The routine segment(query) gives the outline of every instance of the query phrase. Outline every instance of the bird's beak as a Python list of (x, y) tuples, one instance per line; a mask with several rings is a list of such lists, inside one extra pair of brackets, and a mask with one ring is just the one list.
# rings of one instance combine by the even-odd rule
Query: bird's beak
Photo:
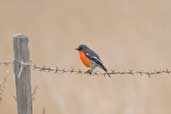
[(75, 48), (75, 50), (80, 50), (77, 48)]

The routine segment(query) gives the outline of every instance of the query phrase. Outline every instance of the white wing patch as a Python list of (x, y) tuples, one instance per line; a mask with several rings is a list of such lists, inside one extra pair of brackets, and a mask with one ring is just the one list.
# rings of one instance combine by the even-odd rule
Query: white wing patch
[(93, 57), (88, 54), (90, 53), (86, 53), (87, 56), (95, 60), (101, 62), (99, 63), (103, 63), (98, 57), (94, 56)]
[(101, 63), (103, 63), (100, 59), (94, 56), (93, 57), (93, 58)]
[(89, 56), (89, 53), (86, 53), (87, 56)]

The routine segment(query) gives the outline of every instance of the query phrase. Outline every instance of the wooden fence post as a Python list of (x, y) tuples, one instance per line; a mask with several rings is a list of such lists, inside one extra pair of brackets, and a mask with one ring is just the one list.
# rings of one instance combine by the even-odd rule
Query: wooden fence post
[(14, 70), (16, 86), (16, 94), (17, 108), (18, 114), (32, 114), (32, 92), (31, 85), (31, 70), (30, 65), (27, 64), (30, 62), (30, 57), (28, 45), (28, 37), (23, 34), (17, 34), (13, 37), (14, 45)]

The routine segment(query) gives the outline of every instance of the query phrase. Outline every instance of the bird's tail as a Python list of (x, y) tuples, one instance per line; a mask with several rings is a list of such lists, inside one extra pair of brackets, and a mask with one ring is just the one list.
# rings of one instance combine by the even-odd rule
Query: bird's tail
[(101, 64), (101, 68), (105, 71), (109, 78), (111, 78), (111, 77), (106, 68), (103, 64)]

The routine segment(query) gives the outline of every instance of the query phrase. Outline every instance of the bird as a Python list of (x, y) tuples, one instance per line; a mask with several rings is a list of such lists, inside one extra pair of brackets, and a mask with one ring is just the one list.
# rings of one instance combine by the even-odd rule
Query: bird
[(75, 49), (79, 52), (80, 58), (80, 59), (85, 66), (91, 68), (85, 72), (91, 74), (92, 74), (93, 70), (97, 67), (98, 67), (104, 70), (109, 77), (110, 79), (111, 77), (109, 73), (108, 73), (107, 69), (104, 65), (98, 54), (96, 54), (96, 52), (91, 49), (86, 45), (85, 44), (81, 44)]

